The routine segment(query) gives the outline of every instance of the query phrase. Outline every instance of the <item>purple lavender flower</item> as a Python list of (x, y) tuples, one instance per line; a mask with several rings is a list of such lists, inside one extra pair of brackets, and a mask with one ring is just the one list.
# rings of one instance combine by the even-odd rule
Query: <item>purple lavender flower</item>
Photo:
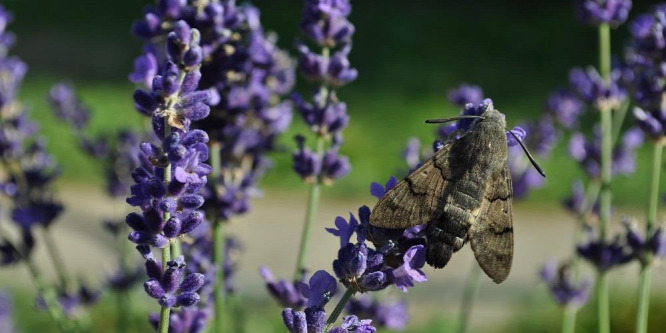
[[(438, 133), (441, 138), (446, 141), (459, 138), (467, 131), (471, 128), (476, 119), (461, 119), (450, 125), (443, 125), (439, 128)], [(491, 99), (487, 98), (477, 105), (469, 103), (465, 105), (460, 115), (465, 115), (480, 116), (487, 110), (495, 108)], [(521, 141), (525, 135), (525, 131), (521, 127), (516, 127), (511, 130)], [(511, 134), (507, 133), (507, 142), (509, 146), (517, 145), (517, 143)]]
[[(376, 182), (371, 183), (370, 190), (371, 195), (379, 199), (384, 196), (384, 194), (396, 185), (397, 185), (398, 181), (395, 177), (391, 176), (387, 181), (385, 185), (383, 187), (381, 184), (375, 183)], [(337, 225), (337, 220), (336, 223)]]
[(379, 326), (384, 327), (388, 329), (400, 331), (405, 329), (408, 319), (407, 303), (404, 301), (383, 301), (373, 300), (370, 296), (358, 297), (350, 300), (345, 309), (349, 314), (364, 318), (369, 318)]
[(559, 265), (554, 261), (547, 261), (540, 272), (540, 277), (548, 286), (552, 295), (555, 299), (557, 303), (564, 307), (580, 308), (588, 301), (591, 284), (590, 280), (585, 278), (577, 282), (574, 280), (573, 273), (568, 264)]
[(301, 30), (309, 37), (323, 47), (333, 47), (340, 44), (347, 44), (351, 42), (351, 38), (354, 32), (354, 26), (347, 20), (347, 16), (351, 13), (351, 5), (348, 0), (328, 0), (324, 1), (314, 0), (307, 0), (301, 23)]
[(131, 188), (131, 196), (127, 200), (129, 205), (141, 208), (142, 214), (134, 213), (127, 215), (126, 222), (133, 230), (128, 236), (129, 240), (140, 245), (136, 248), (144, 256), (149, 280), (143, 284), (148, 295), (156, 299), (162, 307), (194, 306), (201, 299), (197, 291), (204, 285), (205, 277), (199, 273), (191, 273), (182, 278), (186, 265), (182, 256), (166, 263), (166, 270), (162, 270), (161, 265), (152, 255), (146, 244), (161, 248), (169, 245), (173, 239), (192, 232), (203, 223), (204, 215), (199, 209), (204, 203), (204, 197), (199, 193), (206, 183), (211, 167), (203, 163), (209, 158), (207, 144), (209, 137), (203, 130), (190, 130), (191, 123), (206, 117), (210, 110), (208, 105), (214, 94), (209, 90), (196, 90), (201, 76), (199, 69), (203, 57), (200, 45), (200, 34), (196, 29), (192, 29), (183, 21), (178, 21), (171, 32), (167, 35), (166, 60), (160, 74), (155, 76), (150, 92), (139, 89), (134, 93), (134, 100), (139, 112), (151, 116), (155, 134), (162, 142), (158, 145), (147, 142), (140, 145), (143, 154), (150, 164), (137, 167), (132, 173), (135, 183)]
[(305, 304), (306, 299), (302, 295), (299, 288), (299, 284), (304, 283), (305, 275), (304, 273), (300, 281), (288, 282), (284, 280), (277, 281), (270, 270), (263, 265), (260, 269), (260, 274), (264, 280), (270, 293), (282, 306), (290, 308), (298, 309), (302, 308)]
[(332, 328), (329, 332), (334, 333), (373, 333), (377, 331), (376, 328), (371, 325), (372, 320), (360, 320), (356, 315), (351, 315), (343, 318), (343, 320), (340, 326)]
[(72, 86), (66, 83), (61, 83), (52, 87), (49, 93), (49, 101), (56, 115), (62, 120), (71, 125), (78, 130), (82, 129), (88, 125), (90, 116), (90, 110), (77, 99)]
[[(169, 319), (169, 323), (168, 332), (179, 333), (199, 333), (204, 331), (206, 327), (206, 324), (211, 315), (209, 310), (192, 307), (184, 307), (186, 308), (172, 309)], [(149, 320), (154, 329), (158, 330), (159, 320), (159, 314), (153, 313), (149, 316)]]
[[(422, 283), (426, 280), (425, 274), (420, 270), (425, 264), (425, 252), (423, 244), (411, 240), (416, 237), (411, 235), (411, 231), (404, 230), (386, 231), (369, 225), (370, 209), (364, 206), (359, 209), (360, 224), (351, 213), (349, 223), (339, 216), (336, 220), (337, 229), (326, 229), (332, 234), (340, 237), (341, 248), (339, 249), (337, 258), (333, 263), (333, 269), (336, 275), (345, 286), (352, 287), (357, 291), (363, 292), (381, 290), (393, 284), (404, 292), (416, 282)], [(375, 245), (380, 244), (381, 248), (377, 250), (368, 247), (364, 242), (368, 237)], [(349, 239), (354, 231), (357, 235), (357, 243), (350, 243)], [(399, 244), (391, 239), (402, 240)]]
[(576, 126), (579, 118), (584, 110), (584, 105), (577, 97), (577, 96), (567, 89), (560, 89), (555, 91), (549, 96), (546, 109), (555, 119), (557, 123), (567, 129), (571, 129)]
[(664, 227), (660, 226), (654, 229), (648, 237), (639, 231), (635, 222), (627, 218), (623, 218), (623, 223), (626, 232), (625, 239), (626, 243), (631, 250), (633, 257), (639, 260), (643, 264), (652, 259), (666, 256), (666, 235), (664, 232)]
[[(590, 177), (595, 178), (600, 176), (601, 138), (599, 129), (595, 128), (593, 141), (586, 139), (582, 133), (576, 133), (571, 136), (569, 144), (569, 153), (575, 160), (579, 162), (585, 171)], [(613, 151), (613, 159), (611, 169), (614, 175), (627, 175), (632, 174), (635, 170), (635, 150), (643, 143), (643, 135), (638, 129), (633, 128), (624, 133), (620, 143)]]
[(590, 106), (600, 110), (616, 109), (626, 98), (626, 92), (619, 83), (622, 74), (621, 70), (615, 69), (611, 72), (611, 77), (610, 84), (605, 83), (603, 79), (594, 67), (589, 67), (585, 70), (578, 68), (573, 68), (569, 74), (569, 82), (572, 90), (584, 101)]
[[(565, 209), (574, 214), (579, 215), (585, 213), (583, 210), (584, 209), (585, 193), (584, 185), (582, 181), (578, 180), (572, 183), (572, 188), (571, 195), (566, 199), (562, 203)], [(595, 217), (599, 215), (599, 203), (598, 198), (596, 202), (595, 202), (591, 212)]]
[(617, 27), (627, 20), (632, 4), (632, 0), (576, 0), (576, 13), (579, 20), (584, 23), (594, 26), (598, 26), (602, 24), (608, 24), (612, 27)]
[(591, 226), (588, 230), (588, 238), (586, 242), (578, 245), (577, 250), (579, 255), (597, 268), (598, 270), (603, 272), (626, 263), (632, 260), (633, 256), (630, 250), (620, 237), (616, 237), (612, 242), (604, 244), (599, 241), (594, 235)]
[(187, 307), (192, 306), (198, 303), (200, 298), (196, 291), (200, 289), (204, 283), (204, 274), (194, 273), (188, 275), (183, 278), (183, 273), (185, 269), (185, 263), (182, 256), (171, 261), (167, 262), (167, 269), (159, 276), (152, 277), (144, 283), (144, 289), (149, 296), (158, 300), (159, 304), (163, 307), (177, 307), (182, 306)]
[(665, 60), (664, 53), (666, 46), (666, 36), (664, 32), (666, 9), (663, 5), (655, 5), (650, 12), (639, 16), (631, 23), (629, 29), (632, 35), (625, 53), (625, 61), (627, 65), (627, 71), (631, 74), (629, 82), (631, 92), (636, 105), (633, 110), (634, 117), (642, 130), (653, 140), (659, 140), (666, 134), (663, 90), (665, 85), (664, 80), (666, 74), (663, 64)]
[(461, 108), (470, 103), (476, 105), (481, 103), (483, 99), (483, 91), (480, 86), (463, 83), (458, 87), (454, 89), (448, 90), (447, 96), (450, 102), (457, 106)]
[(33, 233), (36, 227), (48, 228), (54, 223), (64, 208), (54, 197), (52, 185), (59, 173), (55, 160), (47, 153), (44, 140), (39, 135), (36, 125), (28, 120), (28, 109), (16, 98), (27, 70), (27, 65), (17, 58), (8, 56), (8, 52), (14, 41), (13, 35), (5, 31), (6, 25), (11, 19), (11, 14), (0, 5), (0, 76), (3, 80), (0, 84), (0, 107), (3, 111), (0, 115), (2, 126), (0, 126), (0, 157), (3, 167), (0, 177), (0, 195), (5, 201), (7, 214), (18, 229), (19, 239), (0, 238), (1, 264), (11, 264), (27, 258), (31, 253), (35, 240)]
[[(543, 177), (534, 169), (521, 148), (517, 146), (509, 147), (509, 156), (507, 162), (511, 173), (514, 196), (516, 198), (524, 198), (530, 190), (537, 188), (542, 187), (545, 181)], [(527, 148), (543, 159), (547, 158), (554, 147), (558, 139), (558, 135), (554, 127), (552, 120), (548, 117), (543, 117), (541, 120), (532, 122), (524, 122), (519, 128), (524, 129), (525, 133), (523, 135), (526, 139), (524, 143)]]
[(335, 294), (337, 289), (337, 285), (335, 279), (325, 271), (321, 270), (316, 272), (310, 279), (308, 284), (302, 283), (298, 285), (303, 297), (307, 298), (307, 307), (303, 312), (295, 311), (291, 308), (285, 308), (282, 313), (283, 320), (288, 331), (292, 333), (296, 333), (323, 332), (326, 321), (326, 314), (323, 307), (328, 303)]

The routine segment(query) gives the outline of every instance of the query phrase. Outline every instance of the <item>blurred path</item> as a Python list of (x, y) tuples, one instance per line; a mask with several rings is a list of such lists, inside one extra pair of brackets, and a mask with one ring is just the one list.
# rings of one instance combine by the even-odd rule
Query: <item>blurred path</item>
[[(479, 300), (472, 315), (476, 320), (472, 320), (472, 329), (479, 329), (498, 320), (512, 320), (511, 313), (519, 308), (514, 305), (545, 297), (545, 287), (539, 284), (537, 273), (546, 258), (564, 259), (572, 252), (574, 225), (572, 219), (558, 207), (514, 205), (515, 253), (511, 275), (502, 285), (496, 285), (484, 276)], [(286, 193), (268, 189), (264, 198), (254, 199), (251, 213), (245, 217), (232, 221), (229, 232), (239, 237), (244, 249), (237, 280), (239, 290), (249, 298), (262, 299), (266, 297), (262, 281), (257, 272), (260, 265), (268, 264), (277, 277), (289, 277), (293, 269), (304, 213), (305, 188), (301, 193)], [(101, 228), (101, 219), (117, 216), (122, 219), (129, 208), (122, 202), (111, 202), (100, 192), (90, 188), (64, 187), (59, 193), (66, 206), (66, 212), (54, 227), (55, 238), (69, 268), (94, 282), (113, 268), (115, 263), (113, 239)], [(466, 245), (443, 270), (425, 269), (429, 282), (412, 289), (407, 295), (408, 299), (418, 299), (418, 311), (410, 310), (415, 317), (429, 318), (436, 312), (456, 317), (462, 286), (474, 261), (471, 249)], [(363, 202), (354, 200), (346, 201), (329, 199), (324, 193), (321, 206), (312, 235), (311, 250), (306, 259), (312, 270), (325, 269), (330, 270), (339, 246), (338, 240), (325, 232), (324, 227), (332, 226), (335, 217), (341, 215), (347, 218), (350, 211), (355, 214), (361, 204), (373, 205), (375, 200)], [(616, 287), (632, 294), (637, 286), (637, 265), (632, 265), (612, 273), (611, 280)], [(22, 269), (2, 269), (0, 273), (0, 285), (23, 286), (30, 281)], [(38, 264), (49, 265), (43, 247), (38, 246)], [(653, 283), (664, 292), (666, 283), (664, 279), (654, 278)], [(656, 268), (655, 274), (663, 275), (665, 267)]]

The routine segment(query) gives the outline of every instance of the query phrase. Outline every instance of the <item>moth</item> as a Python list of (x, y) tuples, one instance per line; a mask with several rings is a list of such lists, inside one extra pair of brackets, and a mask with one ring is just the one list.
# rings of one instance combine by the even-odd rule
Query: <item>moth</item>
[[(489, 108), (480, 116), (462, 116), (445, 119), (428, 120), (427, 123), (438, 123), (470, 118), (477, 118), (470, 128), (462, 137), (448, 142), (428, 160), (402, 180), (382, 197), (372, 210), (369, 224), (379, 227), (393, 229), (406, 228), (427, 223), (426, 232), (426, 262), (436, 268), (443, 268), (449, 261), (452, 255), (469, 242), (481, 268), (495, 283), (501, 283), (507, 278), (512, 264), (513, 250), (512, 184), (507, 162), (508, 150), (505, 119), (499, 111)], [(545, 177), (544, 173), (536, 163), (520, 140), (514, 135), (534, 166)]]

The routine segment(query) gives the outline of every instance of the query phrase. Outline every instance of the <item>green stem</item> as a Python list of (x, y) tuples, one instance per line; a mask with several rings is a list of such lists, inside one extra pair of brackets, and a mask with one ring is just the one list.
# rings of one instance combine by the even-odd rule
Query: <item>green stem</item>
[(214, 290), (215, 296), (215, 319), (214, 324), (215, 332), (222, 332), (222, 320), (224, 313), (224, 250), (225, 243), (223, 223), (216, 221), (213, 226), (214, 238), (214, 249), (213, 258), (216, 271)]
[(481, 270), (475, 261), (469, 274), (463, 291), (458, 330), (459, 333), (463, 333), (467, 332), (469, 320), (470, 320), (471, 312), (474, 302), (477, 297), (480, 287), (481, 281)]
[(576, 322), (577, 308), (573, 307), (568, 307), (564, 309), (564, 311), (562, 319), (562, 323), (561, 332), (564, 333), (574, 333), (575, 331)]
[(338, 303), (329, 317), (326, 323), (326, 327), (324, 332), (328, 332), (331, 327), (337, 320), (347, 303), (356, 292), (356, 290), (352, 287), (348, 287), (345, 292), (341, 299)]
[(598, 333), (609, 333), (610, 331), (609, 303), (608, 290), (607, 277), (606, 272), (599, 271), (597, 278), (597, 301), (598, 323)]
[[(310, 233), (317, 209), (321, 190), (321, 185), (322, 179), (318, 174), (310, 188), (306, 210), (306, 215), (300, 241), (299, 250), (297, 256), (297, 260), (293, 275), (293, 280), (297, 282), (300, 278), (305, 265), (305, 258), (309, 243)], [(319, 89), (321, 94), (318, 107), (324, 108), (328, 102), (331, 92), (325, 84), (322, 84)], [(317, 158), (321, 158), (324, 154), (325, 136), (320, 132), (316, 140), (316, 149), (315, 153)], [(323, 63), (327, 63), (330, 56), (330, 50), (327, 46), (322, 49), (322, 55)]]
[(20, 261), (24, 263), (31, 277), (38, 295), (44, 302), (47, 311), (58, 328), (61, 332), (66, 333), (75, 331), (75, 327), (67, 319), (57, 300), (57, 294), (53, 288), (49, 288), (44, 282), (38, 269), (34, 264), (29, 256), (23, 254), (21, 250), (13, 244), (7, 235), (8, 233), (2, 228), (0, 228), (0, 238), (9, 243), (14, 254)]
[[(131, 312), (131, 298), (129, 290), (123, 290), (117, 294), (116, 303), (117, 301), (118, 316), (116, 322), (116, 332), (124, 332), (129, 331), (129, 315)], [(126, 241), (127, 229), (129, 228), (125, 223), (123, 226), (117, 236), (120, 253), (120, 257), (119, 260), (122, 274), (125, 276), (132, 273), (129, 271), (131, 270), (129, 260), (129, 247), (130, 243)]]
[[(321, 179), (318, 177), (313, 183), (310, 188), (306, 211), (306, 216), (301, 236), (299, 250), (297, 257), (297, 262), (293, 276), (293, 280), (295, 281), (299, 280), (305, 265), (305, 257), (307, 252), (312, 225), (314, 222), (320, 196), (321, 188)], [(317, 146), (315, 155), (319, 157), (323, 155), (325, 138), (318, 135), (316, 144)]]
[[(210, 218), (213, 224), (213, 262), (216, 269), (214, 287), (214, 306), (215, 310), (213, 328), (215, 332), (223, 332), (223, 323), (225, 299), (224, 298), (224, 244), (225, 241), (223, 223), (218, 218), (217, 207), (212, 207), (209, 212)], [(212, 170), (210, 176), (210, 181), (215, 192), (219, 195), (218, 183), (221, 173), (221, 147), (219, 142), (215, 141), (210, 141), (210, 157)]]
[[(603, 247), (607, 241), (608, 226), (610, 221), (611, 214), (612, 194), (610, 187), (612, 176), (611, 170), (612, 156), (612, 113), (610, 109), (606, 108), (600, 110), (602, 139), (601, 146), (601, 182), (600, 205), (600, 216), (599, 239)], [(597, 279), (598, 323), (599, 333), (610, 333), (609, 299), (607, 280), (605, 272), (599, 272)], [(599, 28), (599, 54), (600, 72), (606, 84), (610, 84), (610, 28), (608, 24), (602, 24)]]
[(630, 102), (626, 101), (619, 106), (615, 111), (612, 121), (613, 128), (612, 132), (612, 136), (613, 144), (615, 145), (619, 138), (623, 123), (626, 117), (627, 112), (629, 108)]
[[(162, 307), (160, 313), (160, 319), (158, 329), (158, 333), (168, 333), (170, 312), (170, 307)], [(171, 243), (162, 249), (162, 269), (164, 272), (167, 268), (167, 262), (171, 260)], [(164, 176), (163, 181), (165, 188), (168, 188), (168, 185), (171, 180), (171, 164), (167, 164), (164, 169)], [(168, 122), (168, 118), (166, 116), (164, 119), (165, 132), (164, 135), (165, 137), (170, 136), (171, 128)], [(163, 212), (163, 219), (166, 223), (170, 218), (170, 212)], [(171, 241), (176, 241), (178, 240), (172, 239)]]
[[(636, 333), (647, 333), (649, 310), (652, 264), (652, 259), (649, 253), (645, 253), (646, 258), (643, 258), (640, 276), (639, 296), (636, 323)], [(660, 142), (654, 142), (652, 172), (650, 188), (650, 195), (648, 203), (648, 211), (646, 227), (646, 239), (650, 238), (653, 232), (654, 226), (657, 216), (657, 212), (659, 196), (659, 189), (661, 165), (662, 161), (663, 144)]]
[(50, 257), (54, 265), (60, 286), (63, 290), (67, 290), (68, 286), (68, 280), (64, 263), (60, 254), (50, 231), (48, 228), (44, 228), (43, 233), (43, 237)]

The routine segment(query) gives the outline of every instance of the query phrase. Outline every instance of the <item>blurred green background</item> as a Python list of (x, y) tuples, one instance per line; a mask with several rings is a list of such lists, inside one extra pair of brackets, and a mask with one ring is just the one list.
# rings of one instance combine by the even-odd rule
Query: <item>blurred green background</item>
[[(332, 218), (354, 208), (361, 199), (367, 204), (369, 182), (382, 182), (405, 165), (400, 156), (409, 137), (417, 137), (429, 145), (436, 129), (423, 123), (424, 119), (455, 115), (460, 111), (446, 101), (446, 91), (464, 82), (482, 85), (486, 96), (493, 99), (497, 108), (506, 113), (509, 125), (540, 117), (550, 91), (566, 83), (569, 68), (597, 64), (597, 31), (574, 20), (572, 1), (484, 0), (449, 1), (435, 0), (403, 1), (357, 0), (350, 19), (356, 26), (351, 62), (359, 71), (359, 79), (339, 91), (340, 98), (347, 102), (351, 118), (342, 152), (350, 157), (353, 171), (324, 193), (324, 205), (336, 204), (318, 224), (328, 226)], [(64, 79), (73, 82), (85, 103), (93, 110), (91, 130), (98, 133), (125, 127), (142, 127), (142, 119), (133, 108), (131, 98), (134, 87), (126, 78), (142, 44), (129, 34), (130, 26), (149, 1), (124, 0), (108, 1), (71, 0), (61, 1), (12, 1), (2, 3), (16, 18), (9, 28), (19, 39), (13, 53), (29, 64), (30, 70), (21, 91), (21, 99), (32, 108), (32, 118), (39, 124), (63, 170), (62, 188), (69, 189), (68, 200), (87, 207), (67, 206), (76, 219), (64, 221), (76, 232), (61, 237), (78, 237), (64, 253), (81, 253), (81, 242), (97, 242), (111, 250), (110, 241), (101, 233), (98, 221), (105, 214), (95, 211), (105, 198), (99, 194), (91, 206), (85, 197), (103, 183), (96, 163), (78, 151), (71, 131), (53, 117), (44, 100), (51, 85)], [(559, 330), (559, 313), (541, 285), (537, 285), (535, 273), (545, 257), (568, 255), (573, 247), (571, 219), (559, 211), (559, 201), (568, 195), (572, 179), (583, 176), (576, 163), (566, 155), (566, 141), (561, 140), (551, 159), (539, 162), (548, 174), (547, 186), (532, 193), (527, 202), (515, 210), (532, 212), (518, 217), (516, 222), (535, 222), (534, 232), (518, 240), (513, 280), (501, 288), (485, 283), (494, 309), (510, 308), (516, 319), (505, 314), (478, 317), (487, 326), (490, 318), (503, 318), (494, 332), (554, 332)], [(432, 332), (455, 326), (459, 293), (469, 267), (460, 259), (464, 267), (452, 265), (447, 271), (426, 272), (436, 280), (410, 293), (414, 332)], [(276, 166), (263, 181), (268, 200), (282, 200), (281, 193), (293, 201), (282, 210), (295, 207), (293, 214), (275, 218), (274, 205), (261, 206), (256, 229), (287, 233), (282, 229), (269, 229), (275, 222), (300, 226), (306, 189), (291, 169), (292, 135), (306, 131), (297, 116), (292, 129), (280, 140), (285, 149), (275, 154)], [(248, 259), (241, 272), (250, 312), (260, 319), (249, 321), (248, 332), (281, 331), (276, 307), (267, 303), (255, 267), (274, 251), (291, 251), (283, 247), (296, 247), (296, 231), (288, 234), (294, 240), (273, 250), (263, 238), (251, 244), (255, 232), (241, 222), (237, 227), (246, 238)], [(300, 0), (257, 0), (252, 3), (261, 9), (263, 26), (280, 34), (279, 45), (294, 54), (293, 41), (297, 37), (302, 4)], [(639, 151), (636, 176), (618, 179), (613, 183), (615, 203), (641, 216), (647, 195), (648, 146)], [(616, 332), (630, 332), (633, 323), (637, 266), (623, 269), (615, 283), (623, 288), (613, 296), (613, 323)], [(50, 321), (44, 313), (34, 317), (32, 290), (25, 286), (15, 292), (19, 324), (28, 332), (38, 332)], [(108, 331), (113, 322), (113, 299), (108, 293), (91, 318), (96, 331)], [(138, 290), (134, 323), (146, 329), (145, 315), (155, 305)], [(662, 332), (665, 318), (659, 315), (666, 304), (663, 297), (654, 301), (650, 325), (653, 332)], [(324, 269), (329, 267), (336, 243), (318, 227), (316, 237), (333, 244), (323, 256), (311, 255)], [(579, 332), (594, 328), (593, 303), (583, 309)], [(620, 54), (627, 34), (626, 25), (612, 32), (614, 53)], [(646, 10), (653, 2), (635, 2), (631, 17)], [(85, 265), (97, 260), (98, 249), (87, 248)], [(289, 254), (276, 259), (286, 262), (282, 276), (289, 273), (292, 259)], [(586, 124), (596, 121), (596, 114), (586, 114)], [(116, 203), (115, 212), (128, 210), (122, 203)], [(311, 88), (299, 83), (298, 90), (306, 92)], [(469, 252), (465, 254), (468, 264), (474, 264)], [(80, 272), (91, 271), (90, 266), (78, 267)], [(627, 274), (633, 282), (626, 283)]]
[[(571, 67), (597, 64), (597, 31), (580, 24), (574, 19), (572, 1), (439, 1), (435, 0), (389, 1), (355, 1), (351, 20), (356, 26), (351, 62), (361, 72), (358, 80), (340, 90), (339, 96), (348, 103), (351, 119), (342, 152), (350, 156), (353, 172), (328, 192), (334, 196), (366, 196), (370, 181), (382, 181), (404, 165), (399, 156), (409, 137), (415, 136), (429, 144), (434, 138), (435, 127), (423, 124), (423, 119), (455, 114), (459, 111), (446, 101), (445, 92), (463, 82), (479, 84), (499, 109), (507, 114), (509, 125), (539, 117), (550, 91), (566, 83), (568, 71)], [(110, 131), (121, 126), (140, 126), (141, 121), (131, 104), (132, 85), (126, 79), (141, 44), (128, 33), (131, 22), (141, 16), (142, 9), (149, 1), (101, 1), (70, 0), (66, 1), (8, 1), (5, 5), (17, 17), (9, 29), (18, 34), (18, 44), (14, 52), (29, 64), (30, 70), (22, 91), (22, 98), (33, 106), (33, 116), (42, 126), (44, 133), (50, 140), (49, 146), (63, 166), (65, 181), (83, 183), (100, 182), (92, 162), (76, 150), (74, 141), (65, 126), (55, 121), (45, 105), (45, 95), (52, 83), (68, 79), (76, 85), (82, 98), (94, 111), (92, 127), (93, 131)], [(298, 25), (302, 2), (297, 0), (281, 1), (259, 0), (252, 2), (261, 9), (264, 26), (280, 34), (279, 44), (294, 54), (293, 41), (299, 36)], [(566, 141), (561, 140), (557, 152), (550, 160), (541, 162), (549, 175), (547, 188), (534, 192), (532, 200), (551, 202), (567, 195), (572, 179), (580, 175), (579, 168), (565, 154)], [(305, 130), (297, 116), (292, 130), (281, 139), (286, 151), (276, 154), (276, 170), (265, 179), (264, 186), (301, 189), (298, 179), (291, 171), (289, 152), (293, 146), (292, 135)], [(619, 179), (614, 183), (619, 203), (641, 206), (645, 198), (646, 150), (639, 152), (638, 175), (635, 179)], [(618, 55), (627, 36), (626, 26), (613, 31), (613, 49)], [(651, 3), (641, 2), (634, 5), (633, 13), (645, 11)], [(308, 85), (300, 84), (299, 90), (308, 92)], [(596, 115), (588, 114), (588, 121), (596, 121)]]

